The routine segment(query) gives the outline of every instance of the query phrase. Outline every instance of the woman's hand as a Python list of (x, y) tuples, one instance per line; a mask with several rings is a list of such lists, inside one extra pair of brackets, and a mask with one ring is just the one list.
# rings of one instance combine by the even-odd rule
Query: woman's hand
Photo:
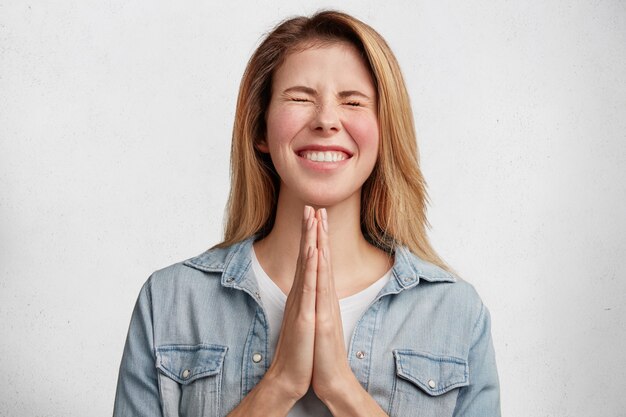
[(272, 364), (260, 382), (246, 395), (238, 406), (229, 413), (228, 417), (285, 416), (298, 400), (305, 395), (310, 386), (313, 369), (315, 326), (315, 297), (317, 277), (317, 222), (312, 208), (306, 205), (303, 218), (300, 244), (295, 277), (286, 302), (282, 324)]
[(327, 214), (325, 208), (316, 211), (312, 208), (306, 205), (302, 223), (302, 233), (295, 277), (286, 304), (275, 356), (268, 373), (273, 380), (281, 384), (283, 389), (296, 400), (305, 395), (311, 384), (319, 399), (329, 398), (351, 378), (351, 383), (355, 379), (348, 364), (343, 335), (341, 316), (331, 266)]
[(314, 350), (312, 386), (317, 396), (321, 399), (331, 398), (333, 395), (337, 395), (337, 388), (346, 386), (347, 380), (355, 380), (354, 376), (348, 364), (344, 340), (340, 308), (333, 277), (331, 265), (327, 214), (325, 209), (321, 209), (316, 212), (317, 224), (317, 240), (318, 256), (316, 297), (315, 343)]
[(303, 218), (301, 239), (294, 281), (288, 296), (274, 359), (264, 378), (231, 414), (232, 416), (285, 415), (297, 400), (304, 396), (311, 385), (316, 394), (336, 417), (351, 415), (387, 416), (374, 399), (363, 389), (350, 368), (346, 354), (339, 303), (335, 288), (331, 265), (327, 214), (324, 208), (315, 213), (313, 208), (306, 205)]
[(293, 399), (297, 400), (305, 395), (310, 385), (313, 371), (314, 346), (316, 315), (316, 294), (318, 255), (318, 221), (312, 207), (305, 206), (302, 224), (302, 230), (296, 274), (286, 302), (282, 324), (274, 358), (267, 374), (280, 385), (282, 390)]
[(318, 221), (317, 234), (318, 259), (317, 266), (315, 339), (314, 350), (312, 384), (315, 393), (320, 400), (324, 402), (334, 416), (338, 417), (362, 415), (386, 417), (387, 415), (360, 384), (351, 369), (348, 362), (343, 334), (343, 328), (339, 304), (331, 264), (327, 214), (324, 208), (317, 212), (316, 217)]

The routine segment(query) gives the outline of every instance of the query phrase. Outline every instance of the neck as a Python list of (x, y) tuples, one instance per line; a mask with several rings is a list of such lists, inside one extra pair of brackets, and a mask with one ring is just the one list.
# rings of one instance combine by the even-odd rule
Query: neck
[[(368, 243), (361, 232), (360, 217), (360, 193), (354, 195), (338, 204), (327, 207), (332, 269), (337, 291), (345, 295), (365, 287), (383, 274), (390, 266), (390, 260), (385, 254)], [(276, 218), (272, 231), (262, 240), (254, 244), (256, 254), (262, 267), (284, 292), (288, 292), (294, 277), (301, 235), (301, 224), (305, 202), (296, 198), (291, 198), (281, 193), (278, 200)], [(364, 277), (363, 272), (355, 274), (356, 269), (365, 271), (369, 268), (371, 277)], [(316, 210), (323, 207), (313, 206)]]

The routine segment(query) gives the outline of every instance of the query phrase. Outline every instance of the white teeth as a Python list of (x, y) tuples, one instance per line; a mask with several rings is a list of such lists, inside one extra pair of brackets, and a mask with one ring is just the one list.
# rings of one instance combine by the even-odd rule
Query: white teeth
[(342, 152), (330, 151), (323, 152), (319, 151), (318, 152), (314, 151), (306, 151), (301, 153), (301, 156), (309, 160), (319, 162), (335, 162), (344, 160), (347, 158), (346, 154)]

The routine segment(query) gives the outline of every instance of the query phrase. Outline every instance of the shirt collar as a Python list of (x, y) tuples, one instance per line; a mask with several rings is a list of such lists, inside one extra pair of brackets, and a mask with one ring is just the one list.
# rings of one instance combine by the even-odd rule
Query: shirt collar
[(228, 287), (239, 285), (247, 277), (251, 262), (249, 255), (255, 236), (253, 236), (227, 247), (221, 248), (212, 248), (197, 256), (184, 261), (185, 265), (189, 266), (202, 271), (209, 272), (221, 273), (221, 284)]
[(455, 276), (442, 268), (420, 258), (409, 250), (406, 246), (397, 246), (395, 250), (395, 256), (393, 270), (393, 274), (398, 284), (404, 289), (417, 285), (421, 279), (431, 282), (456, 282)]
[[(256, 236), (252, 236), (244, 240), (224, 248), (212, 248), (197, 256), (184, 261), (185, 265), (207, 272), (221, 273), (221, 285), (228, 287), (245, 287), (250, 277), (249, 273), (251, 264), (250, 254), (251, 248)], [(456, 282), (455, 276), (449, 272), (433, 264), (423, 260), (414, 254), (406, 246), (397, 246), (395, 250), (395, 256), (392, 274), (399, 286), (398, 290), (412, 287), (418, 284), (421, 279), (431, 282)], [(256, 287), (256, 282), (251, 286)]]

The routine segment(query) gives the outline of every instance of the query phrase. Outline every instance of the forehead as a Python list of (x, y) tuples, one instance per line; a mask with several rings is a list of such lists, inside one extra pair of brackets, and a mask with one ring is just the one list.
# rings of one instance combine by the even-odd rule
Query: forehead
[(326, 42), (322, 41), (310, 41), (297, 46), (287, 53), (282, 63), (278, 66), (273, 75), (274, 84), (281, 84), (285, 82), (301, 81), (308, 78), (326, 78), (330, 76), (336, 79), (342, 79), (369, 84), (373, 88), (373, 81), (368, 63), (361, 55), (358, 49), (350, 43), (343, 41)]

